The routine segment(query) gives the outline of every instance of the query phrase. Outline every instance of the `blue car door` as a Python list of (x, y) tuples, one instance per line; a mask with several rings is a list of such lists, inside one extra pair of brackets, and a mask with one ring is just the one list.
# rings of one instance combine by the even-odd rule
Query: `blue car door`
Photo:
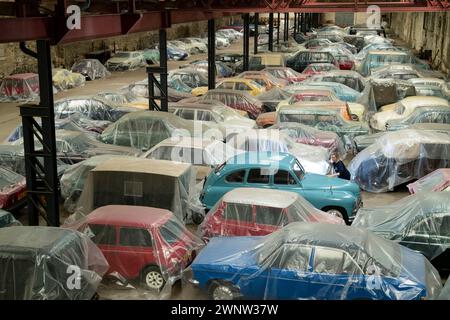
[(333, 248), (315, 246), (313, 252), (311, 276), (309, 284), (309, 294), (310, 298), (339, 300), (344, 299), (365, 299), (371, 297), (370, 290), (367, 286), (365, 278), (360, 267), (352, 257), (346, 252), (342, 250)]

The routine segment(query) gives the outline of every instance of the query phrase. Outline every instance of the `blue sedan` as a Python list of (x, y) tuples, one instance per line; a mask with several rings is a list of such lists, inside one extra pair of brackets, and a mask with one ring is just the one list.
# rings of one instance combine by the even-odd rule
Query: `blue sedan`
[(388, 240), (383, 239), (364, 229), (339, 225), (299, 222), (295, 222), (266, 237), (255, 237), (213, 238), (192, 263), (192, 272), (190, 282), (207, 291), (212, 299), (219, 300), (244, 298), (253, 299), (358, 299), (408, 300), (432, 298), (439, 294), (442, 287), (440, 276), (437, 271), (423, 255)]

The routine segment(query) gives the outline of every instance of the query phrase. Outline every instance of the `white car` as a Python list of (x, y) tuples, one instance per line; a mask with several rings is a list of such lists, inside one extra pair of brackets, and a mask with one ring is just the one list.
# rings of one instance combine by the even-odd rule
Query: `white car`
[(230, 158), (242, 152), (234, 149), (221, 141), (217, 140), (187, 137), (171, 137), (162, 141), (141, 156), (141, 158), (165, 160), (187, 163), (193, 164), (197, 172), (197, 181), (201, 181), (209, 174), (213, 167), (217, 166), (225, 162)]
[(206, 44), (193, 38), (184, 38), (179, 40), (184, 43), (185, 43), (187, 47), (189, 47), (188, 53), (193, 54), (203, 53), (207, 53), (208, 49)]
[(231, 29), (221, 29), (216, 32), (216, 34), (218, 34), (223, 35), (232, 42), (238, 40), (239, 38), (236, 34), (231, 31)]
[(172, 40), (167, 42), (167, 45), (170, 46), (178, 48), (188, 53), (189, 54), (196, 54), (200, 53), (198, 48), (199, 47), (195, 45), (189, 42), (189, 43), (184, 42), (180, 40)]
[(219, 49), (220, 49), (231, 46), (230, 45), (230, 41), (227, 38), (220, 36), (216, 34), (216, 48)]
[(373, 115), (370, 119), (369, 123), (372, 128), (381, 131), (386, 131), (386, 125), (387, 121), (397, 119), (403, 119), (410, 115), (417, 107), (438, 106), (450, 107), (449, 102), (446, 100), (441, 98), (428, 96), (412, 96), (403, 99), (396, 103), (383, 106), (380, 111)]
[(137, 69), (146, 65), (146, 61), (141, 51), (131, 51), (129, 52), (118, 52), (105, 63), (106, 68), (111, 71), (115, 71), (132, 70)]

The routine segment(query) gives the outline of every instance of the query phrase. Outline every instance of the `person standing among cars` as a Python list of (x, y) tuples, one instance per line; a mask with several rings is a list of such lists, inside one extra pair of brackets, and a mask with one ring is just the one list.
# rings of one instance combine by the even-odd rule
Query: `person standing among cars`
[(332, 164), (334, 172), (333, 176), (337, 176), (337, 177), (342, 179), (349, 180), (351, 176), (350, 173), (343, 162), (340, 158), (338, 153), (333, 153), (331, 156), (330, 163)]

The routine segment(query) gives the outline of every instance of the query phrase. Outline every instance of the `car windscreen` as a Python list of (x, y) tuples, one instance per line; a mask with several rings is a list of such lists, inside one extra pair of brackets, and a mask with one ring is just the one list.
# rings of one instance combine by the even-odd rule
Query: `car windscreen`
[(181, 224), (172, 218), (171, 217), (164, 225), (160, 227), (160, 232), (161, 236), (167, 243), (171, 245), (177, 243), (183, 236), (185, 232)]

